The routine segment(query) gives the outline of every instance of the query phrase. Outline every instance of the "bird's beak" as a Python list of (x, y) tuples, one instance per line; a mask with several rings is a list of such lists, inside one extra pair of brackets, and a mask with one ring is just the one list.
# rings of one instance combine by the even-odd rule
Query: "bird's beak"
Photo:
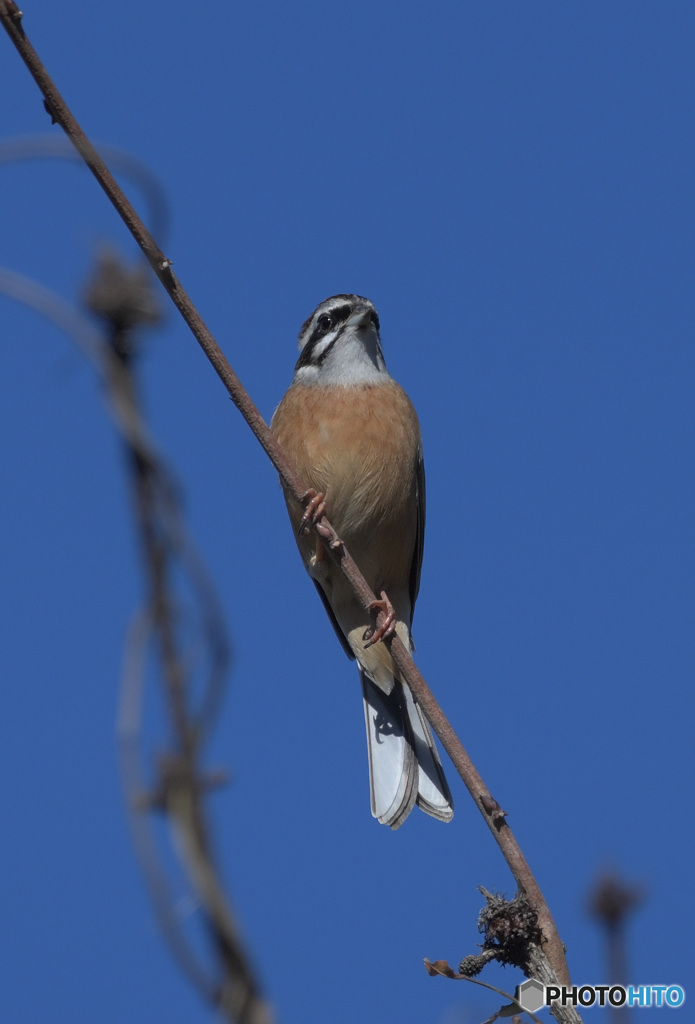
[(371, 310), (365, 309), (352, 315), (347, 322), (347, 326), (362, 328), (367, 328), (373, 326), (371, 318)]

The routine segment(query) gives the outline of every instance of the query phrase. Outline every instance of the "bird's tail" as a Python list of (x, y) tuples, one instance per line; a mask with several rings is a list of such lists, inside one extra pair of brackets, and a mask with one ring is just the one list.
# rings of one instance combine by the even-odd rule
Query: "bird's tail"
[(453, 816), (452, 800), (428, 722), (407, 686), (395, 679), (390, 693), (386, 694), (361, 669), (360, 674), (362, 686), (367, 734), (372, 815), (395, 830), (405, 821), (416, 802), (423, 811), (442, 821), (449, 821)]

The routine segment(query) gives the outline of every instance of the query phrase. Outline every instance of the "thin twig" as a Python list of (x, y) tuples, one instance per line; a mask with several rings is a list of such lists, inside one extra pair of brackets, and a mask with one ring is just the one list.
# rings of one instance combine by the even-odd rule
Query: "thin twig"
[[(533, 1012), (523, 1008), (514, 995), (481, 980), (453, 970), (445, 961), (437, 961), (433, 962), (425, 957), (424, 964), (426, 969), (431, 976), (438, 975), (457, 980), (462, 980), (485, 988), (496, 993), (509, 1001), (512, 1007), (518, 1008), (521, 1013), (526, 1013), (535, 1024), (544, 1024)], [(502, 1015), (498, 1013), (492, 1020)], [(501, 1008), (506, 1011), (507, 1007)]]
[[(0, 0), (0, 19), (42, 93), (52, 117), (64, 130), (87, 164), (142, 250), (155, 273), (186, 322), (237, 406), (278, 472), (285, 486), (299, 502), (307, 489), (287, 459), (185, 291), (172, 272), (170, 260), (165, 257), (76, 121), (25, 35), (13, 0)], [(543, 951), (547, 958), (548, 974), (559, 984), (569, 984), (569, 974), (562, 945), (549, 909), (524, 857), (505, 820), (504, 813), (487, 789), (455, 733), (401, 641), (395, 636), (390, 646), (397, 666), (419, 702), (469, 791), (500, 848), (521, 891), (525, 893), (536, 909), (545, 940)], [(355, 563), (342, 545), (330, 552), (350, 583), (363, 608), (368, 611), (375, 598)], [(384, 621), (384, 612), (378, 611), (377, 625)], [(321, 525), (330, 530), (330, 525), (324, 516)]]

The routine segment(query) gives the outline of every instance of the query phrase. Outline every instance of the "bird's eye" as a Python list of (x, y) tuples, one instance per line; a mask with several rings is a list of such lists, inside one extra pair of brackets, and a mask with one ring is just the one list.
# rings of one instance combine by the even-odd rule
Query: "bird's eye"
[(380, 326), (379, 317), (375, 310), (371, 312), (373, 313), (370, 314), (372, 322), (378, 332)]
[(324, 313), (318, 318), (317, 325), (319, 329), (322, 333), (327, 332), (332, 326), (332, 319), (329, 313)]

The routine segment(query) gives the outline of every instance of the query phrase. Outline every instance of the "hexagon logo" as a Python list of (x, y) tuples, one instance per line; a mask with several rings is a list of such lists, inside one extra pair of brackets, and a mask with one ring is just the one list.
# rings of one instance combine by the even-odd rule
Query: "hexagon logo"
[(526, 1011), (534, 1013), (545, 1006), (545, 987), (538, 981), (530, 978), (518, 986), (517, 1000), (522, 1008)]

